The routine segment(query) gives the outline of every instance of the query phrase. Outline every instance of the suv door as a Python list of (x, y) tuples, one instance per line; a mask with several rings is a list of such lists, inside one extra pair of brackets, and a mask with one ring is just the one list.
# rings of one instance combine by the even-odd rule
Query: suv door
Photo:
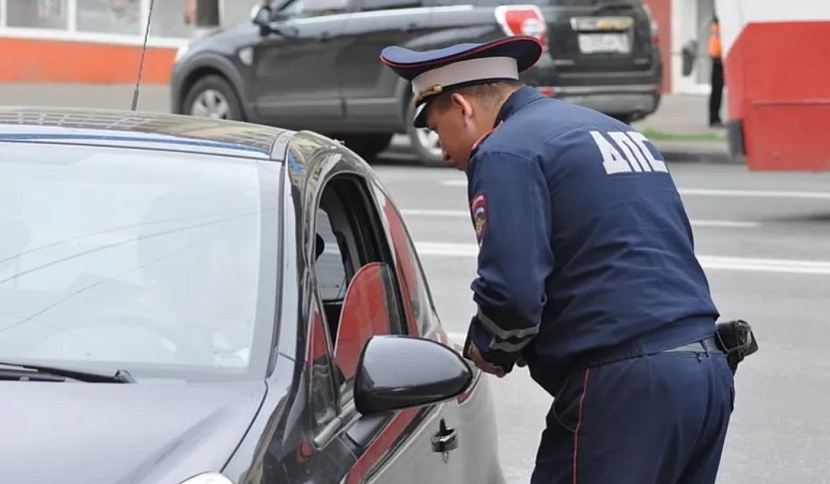
[(276, 13), (271, 32), (254, 47), (251, 90), (256, 108), (263, 122), (297, 130), (319, 119), (337, 120), (343, 117), (340, 83), (335, 64), (341, 44), (350, 5), (350, 0), (297, 0), (285, 10)]
[(398, 77), (378, 60), (383, 48), (390, 45), (407, 45), (429, 31), (430, 9), (423, 7), (420, 0), (358, 0), (357, 11), (350, 16), (346, 26), (344, 47), (338, 61), (338, 72), (341, 79), (347, 119), (374, 120), (384, 131), (389, 130), (389, 119), (400, 119), (404, 113), (396, 88), (399, 84)]

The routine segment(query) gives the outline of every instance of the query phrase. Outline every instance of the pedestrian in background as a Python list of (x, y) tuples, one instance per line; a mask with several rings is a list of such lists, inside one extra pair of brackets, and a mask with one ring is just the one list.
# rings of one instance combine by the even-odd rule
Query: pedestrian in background
[(709, 41), (709, 56), (711, 60), (711, 90), (709, 102), (709, 125), (713, 127), (721, 127), (722, 123), (720, 115), (724, 85), (724, 71), (722, 59), (722, 47), (720, 35), (720, 30), (718, 17), (714, 15), (711, 25), (711, 31)]
[(476, 310), (469, 327), (464, 352), (480, 369), (501, 377), (526, 364), (533, 379), (554, 398), (538, 448), (531, 484), (714, 484), (734, 401), (733, 375), (714, 338), (719, 313), (711, 298), (707, 279), (695, 255), (691, 227), (678, 192), (659, 151), (631, 127), (591, 109), (550, 98), (519, 81), (519, 74), (533, 66), (544, 52), (535, 37), (512, 36), (481, 44), (462, 44), (423, 53), (395, 45), (384, 49), (380, 60), (412, 85), (416, 127), (437, 131), (446, 161), (466, 173), (471, 217), (479, 247), (477, 274), (472, 287)]

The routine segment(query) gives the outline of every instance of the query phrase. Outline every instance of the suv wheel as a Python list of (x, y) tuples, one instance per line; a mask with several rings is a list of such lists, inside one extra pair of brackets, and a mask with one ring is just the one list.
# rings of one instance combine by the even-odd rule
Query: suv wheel
[(407, 112), (407, 135), (409, 136), (411, 146), (420, 164), (425, 166), (444, 167), (449, 166), (443, 159), (443, 155), (438, 138), (437, 134), (426, 129), (417, 129), (412, 125), (411, 120), (414, 119), (414, 108), (411, 102)]
[(197, 81), (188, 92), (184, 100), (183, 112), (187, 115), (220, 119), (243, 120), (241, 105), (233, 88), (227, 80), (217, 75), (209, 75)]

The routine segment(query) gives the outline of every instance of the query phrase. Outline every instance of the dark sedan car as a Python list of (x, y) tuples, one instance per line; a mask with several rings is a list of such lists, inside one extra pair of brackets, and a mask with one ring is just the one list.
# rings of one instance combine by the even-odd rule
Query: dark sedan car
[(459, 355), (457, 346), (449, 343), (433, 305), (426, 280), (401, 215), (365, 161), (340, 144), (313, 133), (196, 117), (93, 110), (0, 108), (0, 406), (6, 443), (0, 451), (0, 483), (146, 483), (195, 484), (327, 482), (454, 483), (501, 483), (493, 403), (486, 379)]

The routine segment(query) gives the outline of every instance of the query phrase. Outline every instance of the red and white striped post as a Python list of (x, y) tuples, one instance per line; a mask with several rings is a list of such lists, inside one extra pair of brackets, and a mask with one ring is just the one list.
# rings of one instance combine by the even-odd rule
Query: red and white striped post
[(728, 91), (729, 133), (732, 152), (745, 154), (748, 167), (753, 170), (830, 171), (830, 0), (716, 0), (723, 50), (725, 82)]

